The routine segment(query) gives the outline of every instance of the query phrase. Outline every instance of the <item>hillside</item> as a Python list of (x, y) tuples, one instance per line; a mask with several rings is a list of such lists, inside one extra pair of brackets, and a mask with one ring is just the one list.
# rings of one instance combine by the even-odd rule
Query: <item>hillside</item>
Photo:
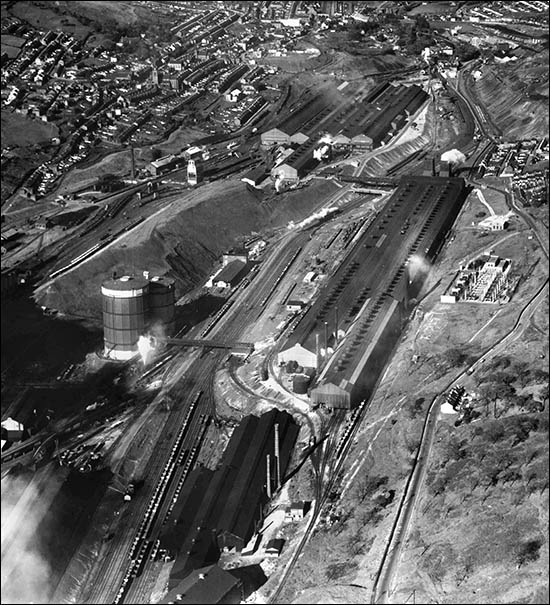
[(547, 54), (543, 53), (539, 55), (521, 57), (517, 60), (504, 64), (486, 65), (481, 68), (481, 77), (471, 84), (471, 89), (487, 110), (493, 122), (501, 131), (506, 140), (527, 139), (533, 137), (539, 138), (547, 136), (549, 127), (548, 108), (549, 91)]
[(235, 179), (220, 181), (206, 185), (173, 203), (153, 219), (146, 221), (127, 235), (107, 247), (102, 254), (82, 264), (75, 270), (61, 277), (38, 296), (37, 302), (68, 313), (101, 316), (100, 284), (115, 271), (119, 274), (147, 270), (153, 273), (169, 273), (177, 279), (177, 291), (180, 296), (203, 283), (223, 253), (245, 239), (254, 231), (267, 235), (277, 229), (286, 227), (289, 221), (303, 219), (324, 202), (338, 188), (330, 182), (314, 179), (308, 187), (276, 196), (263, 202), (240, 181)]

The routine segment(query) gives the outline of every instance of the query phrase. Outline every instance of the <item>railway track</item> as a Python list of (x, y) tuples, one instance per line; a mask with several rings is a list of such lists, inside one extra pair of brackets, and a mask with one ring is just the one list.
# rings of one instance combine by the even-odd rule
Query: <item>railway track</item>
[(321, 452), (317, 455), (317, 449), (312, 455), (312, 460), (315, 476), (315, 503), (306, 529), (279, 581), (277, 588), (270, 596), (268, 602), (272, 604), (281, 603), (280, 598), (287, 582), (294, 570), (304, 549), (316, 528), (325, 505), (339, 480), (343, 465), (368, 406), (365, 400), (352, 415), (340, 439), (337, 441), (337, 432), (345, 416), (344, 410), (334, 411), (328, 423), (326, 436)]
[[(195, 375), (198, 380), (191, 389), (188, 376), (170, 390), (174, 401), (181, 397), (186, 401), (170, 412), (156, 442), (154, 454), (150, 456), (143, 473), (146, 482), (130, 503), (125, 503), (120, 515), (120, 536), (118, 540), (111, 540), (107, 545), (100, 564), (96, 567), (94, 575), (87, 583), (92, 588), (84, 595), (84, 603), (121, 603), (125, 601), (136, 577), (142, 574), (147, 564), (144, 559), (150, 554), (155, 542), (150, 538), (158, 535), (177, 490), (183, 483), (182, 476), (191, 470), (197, 457), (190, 452), (196, 451), (204, 434), (202, 427), (209, 422), (213, 408), (212, 391), (209, 385), (213, 375), (212, 368), (216, 356), (210, 363), (200, 363), (199, 371)], [(173, 434), (178, 426), (177, 433)]]

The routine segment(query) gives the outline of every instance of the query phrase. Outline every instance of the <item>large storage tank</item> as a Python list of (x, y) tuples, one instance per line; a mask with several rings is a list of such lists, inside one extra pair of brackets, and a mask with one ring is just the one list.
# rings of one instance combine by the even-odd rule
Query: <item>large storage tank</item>
[(111, 279), (104, 282), (101, 289), (103, 305), (104, 343), (104, 353), (106, 357), (118, 360), (129, 360), (138, 352), (137, 345), (140, 336), (144, 334), (146, 329), (146, 320), (148, 309), (148, 302), (147, 297), (150, 283), (145, 279), (140, 277), (124, 276), (117, 279)]
[(310, 382), (310, 377), (305, 374), (296, 374), (293, 378), (293, 391), (297, 394), (307, 394), (307, 390)]
[(161, 337), (165, 336), (168, 337), (173, 336), (175, 332), (175, 282), (172, 278), (155, 276), (150, 279), (148, 296), (149, 318), (150, 331), (155, 335)]

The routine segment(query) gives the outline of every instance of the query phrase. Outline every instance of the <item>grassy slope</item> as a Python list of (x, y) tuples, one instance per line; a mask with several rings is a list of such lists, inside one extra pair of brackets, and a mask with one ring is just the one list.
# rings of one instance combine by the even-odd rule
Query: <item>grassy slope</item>
[(47, 304), (66, 312), (93, 314), (99, 318), (101, 310), (99, 289), (102, 281), (114, 271), (127, 272), (147, 270), (164, 274), (172, 268), (166, 256), (170, 255), (174, 260), (172, 267), (176, 267), (173, 273), (178, 280), (179, 292), (184, 293), (199, 285), (204, 280), (223, 252), (234, 246), (240, 238), (245, 239), (250, 232), (271, 230), (284, 226), (291, 220), (299, 220), (307, 216), (329, 195), (337, 190), (334, 184), (316, 180), (307, 188), (277, 196), (263, 204), (238, 180), (226, 180), (203, 186), (195, 192), (195, 205), (185, 210), (178, 208), (178, 202), (152, 222), (148, 222), (136, 229), (136, 234), (109, 248), (98, 257), (84, 264), (80, 268), (57, 280), (41, 304)]
[(508, 140), (526, 139), (532, 137), (542, 137), (547, 136), (549, 127), (548, 112), (548, 69), (547, 58), (538, 55), (531, 57), (526, 57), (504, 65), (497, 65), (485, 66), (482, 71), (483, 76), (474, 84), (473, 90), (488, 110), (495, 124), (502, 130), (504, 138)]
[(58, 135), (58, 130), (56, 126), (52, 124), (28, 118), (20, 114), (6, 111), (1, 111), (1, 118), (2, 145), (24, 147), (43, 142), (47, 142), (53, 137)]

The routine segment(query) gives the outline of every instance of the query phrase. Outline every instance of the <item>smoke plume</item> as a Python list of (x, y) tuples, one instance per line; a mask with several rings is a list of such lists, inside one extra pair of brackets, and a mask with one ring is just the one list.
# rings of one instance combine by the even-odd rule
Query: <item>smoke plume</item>
[(453, 165), (453, 166), (457, 166), (466, 161), (466, 157), (463, 153), (456, 149), (451, 150), (446, 152), (442, 154), (441, 159), (442, 162), (447, 162)]

